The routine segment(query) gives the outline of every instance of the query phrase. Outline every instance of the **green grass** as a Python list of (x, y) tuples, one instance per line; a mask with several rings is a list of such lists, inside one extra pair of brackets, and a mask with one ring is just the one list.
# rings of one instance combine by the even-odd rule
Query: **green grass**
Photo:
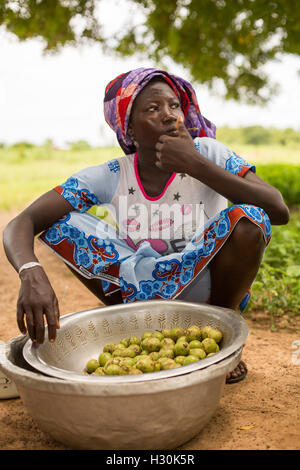
[(64, 181), (74, 173), (86, 167), (101, 164), (108, 160), (122, 155), (122, 151), (118, 147), (100, 148), (95, 148), (82, 151), (57, 150), (48, 150), (43, 147), (40, 148), (36, 147), (31, 149), (11, 149), (13, 148), (0, 149), (0, 210), (20, 209), (27, 204), (36, 198)]

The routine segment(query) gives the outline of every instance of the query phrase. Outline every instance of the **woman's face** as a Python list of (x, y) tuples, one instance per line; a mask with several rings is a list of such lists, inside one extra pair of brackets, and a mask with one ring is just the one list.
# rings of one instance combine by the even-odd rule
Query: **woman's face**
[(179, 115), (184, 122), (184, 115), (178, 98), (173, 90), (166, 82), (154, 80), (149, 83), (139, 94), (134, 101), (129, 128), (133, 133), (134, 140), (138, 143), (139, 149), (145, 148), (150, 149), (154, 149), (159, 137), (164, 134), (173, 136), (178, 135), (176, 128), (176, 121)]

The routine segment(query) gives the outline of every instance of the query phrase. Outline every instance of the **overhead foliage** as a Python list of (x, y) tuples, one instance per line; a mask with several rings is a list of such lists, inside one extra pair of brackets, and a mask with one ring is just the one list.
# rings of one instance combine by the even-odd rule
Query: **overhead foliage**
[(163, 66), (166, 58), (170, 58), (176, 63), (185, 67), (194, 81), (214, 87), (217, 83), (222, 84), (225, 98), (259, 104), (267, 101), (276, 88), (264, 70), (264, 65), (286, 53), (300, 55), (300, 11), (297, 0), (124, 0), (120, 2), (135, 6), (143, 14), (141, 24), (128, 21), (127, 26), (114, 37), (104, 37), (101, 28), (101, 0), (0, 0), (0, 23), (21, 40), (36, 37), (42, 38), (45, 42), (45, 50), (56, 51), (67, 44), (79, 45), (85, 40), (99, 41), (106, 51), (113, 51), (123, 56), (139, 53), (144, 58), (148, 58)]
[[(101, 41), (100, 25), (95, 16), (95, 6), (100, 1), (88, 0), (0, 0), (0, 24), (4, 25), (7, 31), (14, 33), (20, 40), (24, 40), (38, 37), (45, 41), (45, 49), (49, 51), (57, 51), (66, 44), (78, 45), (84, 39), (88, 38)], [(79, 35), (76, 31), (76, 21), (82, 21), (82, 26)]]

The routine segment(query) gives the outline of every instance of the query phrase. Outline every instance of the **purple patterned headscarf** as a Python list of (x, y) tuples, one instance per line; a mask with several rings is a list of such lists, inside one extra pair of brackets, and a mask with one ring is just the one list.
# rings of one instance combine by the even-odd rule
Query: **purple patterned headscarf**
[(184, 79), (155, 68), (139, 68), (120, 75), (110, 82), (106, 87), (104, 101), (104, 112), (105, 120), (115, 132), (120, 145), (126, 154), (130, 154), (136, 152), (136, 147), (131, 137), (127, 134), (128, 124), (133, 103), (135, 98), (154, 76), (162, 76), (172, 88), (178, 97), (185, 117), (185, 126), (187, 127), (192, 138), (205, 136), (215, 138), (216, 134), (216, 126), (201, 115), (195, 92), (191, 84)]

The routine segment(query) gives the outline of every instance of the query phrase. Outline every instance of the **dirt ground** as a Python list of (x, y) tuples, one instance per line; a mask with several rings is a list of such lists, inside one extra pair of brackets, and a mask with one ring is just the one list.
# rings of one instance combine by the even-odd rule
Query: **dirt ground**
[[(269, 318), (262, 313), (251, 318), (244, 317), (250, 328), (250, 334), (244, 348), (243, 357), (248, 367), (248, 374), (244, 381), (236, 384), (226, 385), (215, 415), (199, 435), (180, 448), (186, 450), (291, 450), (300, 450), (300, 345), (299, 348), (298, 361), (292, 360), (296, 353), (291, 344), (296, 340), (300, 341), (300, 321), (288, 324), (287, 328), (271, 332)], [(43, 433), (28, 414), (20, 397), (16, 399), (0, 400), (0, 450), (63, 450), (67, 448)], [(98, 307), (99, 303), (80, 283), (58, 259), (45, 247), (37, 243), (36, 252), (48, 275), (60, 302), (61, 315), (76, 311)], [(5, 257), (1, 242), (0, 251), (0, 285), (1, 309), (0, 340), (6, 341), (19, 334), (15, 318), (15, 308), (19, 287), (19, 278)], [(0, 233), (15, 213), (5, 213), (0, 214)]]

